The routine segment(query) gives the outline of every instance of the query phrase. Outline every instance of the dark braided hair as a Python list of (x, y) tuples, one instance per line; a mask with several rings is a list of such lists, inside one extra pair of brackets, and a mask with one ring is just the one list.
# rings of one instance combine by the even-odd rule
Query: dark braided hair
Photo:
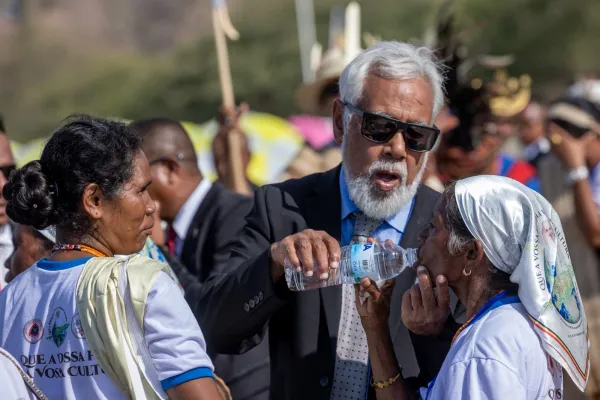
[(69, 118), (55, 131), (43, 150), (40, 160), (30, 162), (23, 167), (12, 173), (3, 190), (3, 196), (8, 201), (7, 214), (13, 221), (39, 229), (55, 226), (71, 234), (82, 235), (90, 230), (90, 219), (81, 206), (81, 197), (86, 186), (92, 183), (97, 184), (107, 198), (116, 196), (128, 180), (133, 176), (135, 156), (141, 151), (141, 139), (126, 125), (120, 122), (84, 115), (77, 115)]

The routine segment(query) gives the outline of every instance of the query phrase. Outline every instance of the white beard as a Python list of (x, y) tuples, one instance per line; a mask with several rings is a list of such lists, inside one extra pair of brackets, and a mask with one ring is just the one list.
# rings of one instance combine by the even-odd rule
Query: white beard
[[(407, 166), (405, 162), (397, 162), (386, 160), (376, 160), (369, 168), (367, 174), (355, 176), (349, 171), (347, 165), (343, 163), (345, 181), (347, 186), (350, 198), (361, 211), (368, 217), (376, 219), (384, 219), (392, 216), (396, 214), (407, 204), (412, 200), (416, 193), (420, 183), (427, 163), (428, 153), (425, 153), (422, 165), (410, 186), (406, 184), (408, 176)], [(401, 176), (401, 183), (397, 188), (390, 192), (384, 192), (378, 189), (371, 179), (374, 173), (382, 170), (392, 172)], [(345, 139), (342, 146), (344, 157), (346, 154)]]

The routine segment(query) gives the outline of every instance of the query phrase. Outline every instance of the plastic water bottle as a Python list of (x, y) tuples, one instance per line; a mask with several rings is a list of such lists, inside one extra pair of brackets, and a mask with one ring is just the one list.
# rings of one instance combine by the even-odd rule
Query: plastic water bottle
[(290, 262), (286, 259), (284, 267), (286, 280), (289, 288), (293, 291), (302, 291), (345, 284), (358, 284), (362, 278), (368, 277), (376, 281), (386, 280), (396, 277), (407, 267), (413, 266), (417, 259), (417, 249), (405, 249), (395, 244), (388, 243), (384, 245), (375, 242), (371, 243), (357, 244), (341, 247), (341, 260), (338, 269), (329, 269), (329, 275), (327, 279), (320, 279), (315, 262), (313, 276), (309, 277), (305, 276), (304, 271), (298, 272)]

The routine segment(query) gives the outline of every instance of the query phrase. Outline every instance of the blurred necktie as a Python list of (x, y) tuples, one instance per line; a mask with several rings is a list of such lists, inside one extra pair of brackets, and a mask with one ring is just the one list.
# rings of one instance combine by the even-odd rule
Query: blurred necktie
[(176, 245), (175, 241), (177, 237), (177, 235), (173, 227), (171, 225), (169, 228), (167, 239), (167, 243), (166, 243), (168, 248), (169, 254), (174, 255), (176, 255)]

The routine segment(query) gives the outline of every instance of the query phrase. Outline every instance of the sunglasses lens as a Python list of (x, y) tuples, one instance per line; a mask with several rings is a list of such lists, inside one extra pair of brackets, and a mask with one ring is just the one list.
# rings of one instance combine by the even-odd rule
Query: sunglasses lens
[(370, 114), (365, 114), (363, 118), (364, 118), (362, 135), (374, 142), (381, 143), (385, 143), (393, 137), (398, 130), (398, 126), (394, 122), (384, 117)]
[(406, 143), (407, 147), (411, 150), (421, 152), (428, 151), (432, 149), (437, 139), (438, 135), (438, 131), (433, 128), (417, 126), (413, 125), (409, 125), (406, 130), (404, 136)]

